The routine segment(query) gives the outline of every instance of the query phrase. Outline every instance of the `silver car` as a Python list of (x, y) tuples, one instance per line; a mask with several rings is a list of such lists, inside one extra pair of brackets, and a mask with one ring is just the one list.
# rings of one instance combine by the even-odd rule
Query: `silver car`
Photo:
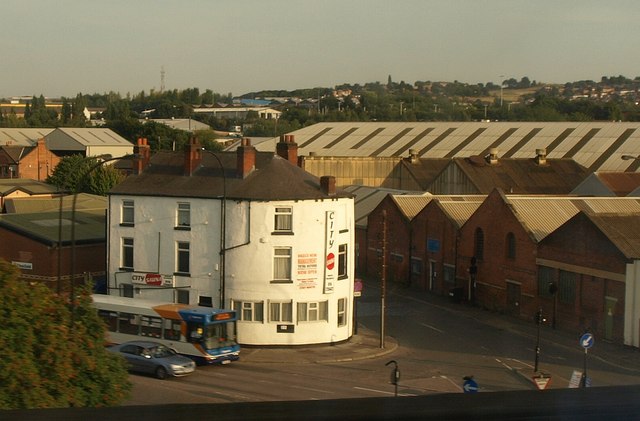
[(170, 376), (183, 376), (192, 373), (195, 369), (195, 362), (187, 357), (179, 355), (175, 351), (164, 345), (156, 342), (148, 341), (131, 341), (125, 343), (109, 347), (108, 350), (123, 356), (129, 364), (129, 369), (133, 371), (152, 374), (160, 379), (164, 379)]

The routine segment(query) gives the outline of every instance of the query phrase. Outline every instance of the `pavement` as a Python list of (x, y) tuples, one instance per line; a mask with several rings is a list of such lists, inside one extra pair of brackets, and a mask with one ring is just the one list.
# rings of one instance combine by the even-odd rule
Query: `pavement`
[[(241, 360), (249, 362), (272, 363), (292, 362), (301, 363), (317, 363), (346, 362), (393, 355), (398, 346), (398, 342), (394, 337), (386, 336), (382, 345), (379, 333), (360, 324), (355, 334), (349, 340), (339, 343), (319, 345), (284, 347), (266, 347), (244, 346), (241, 353)], [(394, 286), (387, 289), (389, 295), (396, 294), (404, 298), (435, 306), (458, 317), (464, 317), (476, 320), (511, 334), (530, 337), (534, 344), (537, 334), (537, 326), (532, 322), (492, 312), (464, 303), (454, 303), (447, 297), (435, 296), (423, 291), (400, 286)], [(599, 360), (633, 375), (640, 375), (640, 349), (605, 341), (596, 337), (594, 346), (588, 350), (588, 358)], [(548, 324), (541, 326), (540, 343), (542, 349), (550, 344), (579, 352), (584, 352), (579, 343), (580, 333), (553, 329)], [(533, 370), (515, 372), (530, 382)], [(367, 283), (367, 288), (376, 288), (375, 283)]]
[(303, 363), (317, 363), (346, 362), (381, 357), (392, 353), (398, 348), (398, 343), (394, 337), (386, 336), (382, 345), (379, 333), (360, 325), (359, 325), (356, 333), (349, 339), (340, 343), (312, 345), (260, 347), (256, 346), (243, 346), (241, 352), (241, 361), (248, 362), (271, 363), (284, 363), (288, 362)]

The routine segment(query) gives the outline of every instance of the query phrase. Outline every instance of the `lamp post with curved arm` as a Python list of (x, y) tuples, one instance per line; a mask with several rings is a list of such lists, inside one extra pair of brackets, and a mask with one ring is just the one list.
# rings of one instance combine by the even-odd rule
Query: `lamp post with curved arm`
[(219, 308), (225, 308), (225, 268), (226, 226), (226, 184), (226, 177), (224, 165), (217, 154), (211, 151), (207, 150), (203, 147), (201, 150), (214, 157), (221, 169), (223, 182), (223, 191), (221, 203), (220, 236), (220, 249), (219, 253), (220, 257), (220, 267)]
[[(74, 319), (75, 301), (75, 274), (76, 252), (75, 224), (76, 216), (76, 209), (77, 199), (79, 192), (79, 182), (73, 189), (73, 196), (71, 212), (71, 230), (70, 234), (71, 250), (70, 283), (70, 300), (72, 312), (71, 316), (72, 323)], [(118, 157), (113, 157), (108, 154), (106, 155), (102, 155), (95, 157), (100, 160), (87, 169), (79, 180), (83, 180), (91, 174), (94, 170), (108, 162), (125, 159), (132, 159), (140, 156), (137, 154), (130, 154)]]

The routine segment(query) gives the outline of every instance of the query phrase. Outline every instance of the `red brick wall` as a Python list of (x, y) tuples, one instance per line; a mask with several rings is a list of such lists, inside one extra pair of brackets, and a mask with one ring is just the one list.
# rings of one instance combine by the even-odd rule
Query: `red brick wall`
[(366, 275), (381, 279), (382, 269), (382, 259), (377, 250), (382, 250), (383, 226), (383, 211), (386, 211), (386, 264), (387, 268), (386, 275), (386, 281), (408, 284), (409, 280), (411, 237), (410, 224), (388, 195), (368, 216), (368, 234), (366, 252)]
[(37, 144), (37, 147), (29, 153), (20, 159), (18, 173), (19, 178), (25, 178), (43, 181), (52, 173), (56, 165), (60, 162), (60, 158), (47, 149), (44, 140), (40, 139)]
[[(22, 270), (26, 280), (40, 280), (53, 288), (57, 288), (58, 266), (58, 253), (55, 245), (51, 247), (1, 227), (0, 228), (0, 258), (10, 262), (15, 261), (33, 264), (33, 270)], [(91, 273), (95, 275), (104, 273), (106, 269), (106, 241), (100, 244), (88, 245), (76, 245), (75, 271), (77, 280), (85, 272)], [(70, 284), (68, 280), (71, 272), (71, 247), (67, 245), (61, 248), (61, 277), (66, 280), (63, 288), (67, 289)]]
[[(581, 271), (587, 272), (591, 269), (613, 273), (623, 276), (626, 271), (627, 260), (618, 250), (593, 224), (584, 214), (578, 214), (557, 230), (541, 241), (538, 253), (539, 258), (556, 261), (582, 268)], [(610, 297), (617, 300), (613, 313), (613, 341), (623, 342), (624, 331), (625, 283), (620, 281), (602, 278), (596, 274), (587, 274), (583, 273), (576, 276), (576, 295), (573, 303), (557, 302), (557, 326), (579, 332), (588, 329), (599, 337), (603, 337), (605, 328), (605, 297)], [(553, 306), (552, 298), (540, 298), (548, 308)], [(558, 269), (554, 273), (557, 281)]]
[[(438, 205), (436, 201), (431, 201), (412, 221), (414, 241), (414, 254), (423, 261), (423, 269), (421, 275), (412, 279), (412, 284), (436, 294), (447, 295), (449, 291), (455, 284), (445, 283), (444, 276), (445, 264), (455, 266), (456, 262), (457, 234), (457, 228)], [(434, 262), (434, 270), (436, 274), (430, 282), (430, 261)], [(438, 244), (438, 250), (429, 250), (428, 245), (429, 240)]]
[[(465, 287), (465, 297), (468, 289), (468, 270), (471, 259), (475, 254), (475, 245), (476, 229), (481, 228), (484, 235), (484, 249), (483, 258), (477, 260), (476, 304), (494, 311), (505, 312), (528, 319), (538, 310), (537, 293), (537, 268), (536, 264), (537, 246), (504, 201), (502, 193), (494, 190), (460, 230), (460, 240), (458, 250), (458, 282)], [(520, 294), (517, 304), (507, 301), (507, 280), (520, 285)], [(511, 232), (515, 237), (515, 259), (507, 258), (507, 235)]]

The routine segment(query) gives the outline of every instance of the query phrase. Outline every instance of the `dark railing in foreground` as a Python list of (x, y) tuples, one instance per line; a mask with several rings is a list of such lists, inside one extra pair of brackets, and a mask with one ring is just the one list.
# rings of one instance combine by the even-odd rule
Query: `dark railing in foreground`
[(553, 389), (542, 391), (487, 392), (471, 394), (455, 393), (420, 396), (301, 401), (212, 404), (175, 404), (152, 406), (125, 406), (109, 408), (84, 408), (0, 411), (0, 419), (28, 421), (85, 421), (89, 419), (100, 420), (134, 421), (151, 420), (158, 421), (187, 419), (224, 421), (229, 420), (278, 420), (289, 419), (312, 420), (510, 420), (518, 419), (537, 420), (599, 420), (636, 419), (640, 413), (640, 386), (599, 387), (576, 389)]

